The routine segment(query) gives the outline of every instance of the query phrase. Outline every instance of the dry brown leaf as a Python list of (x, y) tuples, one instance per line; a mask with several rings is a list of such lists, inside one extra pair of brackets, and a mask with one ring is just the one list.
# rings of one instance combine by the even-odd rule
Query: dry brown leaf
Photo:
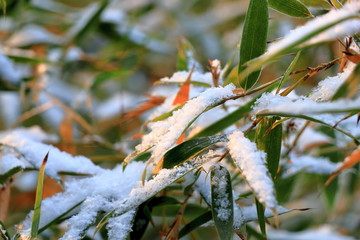
[(175, 105), (182, 104), (188, 101), (189, 99), (190, 87), (191, 77), (194, 70), (194, 66), (193, 66), (186, 80), (183, 84), (179, 90), (179, 91), (176, 96), (172, 104)]
[(71, 117), (67, 115), (66, 115), (61, 122), (59, 126), (59, 134), (63, 145), (61, 148), (61, 150), (65, 151), (71, 154), (76, 155), (76, 148), (74, 142), (73, 125), (73, 121)]
[(145, 112), (163, 103), (165, 99), (164, 97), (158, 96), (146, 95), (148, 98), (148, 100), (137, 108), (130, 111), (125, 114), (125, 119), (127, 119), (134, 118), (139, 116)]
[(0, 188), (0, 221), (5, 222), (9, 206), (11, 193), (10, 189), (10, 185), (8, 184)]
[(328, 186), (333, 180), (337, 175), (343, 171), (352, 167), (360, 161), (360, 147), (359, 147), (353, 151), (348, 157), (346, 157), (341, 167), (333, 173), (331, 175), (325, 183), (325, 186)]

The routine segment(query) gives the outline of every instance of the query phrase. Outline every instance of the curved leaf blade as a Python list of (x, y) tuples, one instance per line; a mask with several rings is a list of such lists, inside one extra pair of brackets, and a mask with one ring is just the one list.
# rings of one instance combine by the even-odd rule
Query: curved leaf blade
[(275, 117), (271, 117), (269, 118), (265, 118), (260, 122), (256, 131), (256, 142), (258, 150), (263, 150), (266, 154), (267, 167), (273, 179), (275, 179), (277, 172), (279, 164), (281, 151), (282, 135), (282, 126), (283, 125), (279, 124), (269, 132), (267, 133), (268, 129), (272, 128), (273, 124), (281, 118)]
[[(247, 67), (243, 65), (248, 61), (258, 57), (264, 53), (266, 48), (266, 43), (268, 28), (268, 5), (266, 0), (251, 0), (248, 9), (245, 20), (242, 36), (240, 50), (239, 73), (240, 75), (245, 68)], [(261, 70), (252, 73), (243, 79), (243, 81), (236, 83), (239, 84), (246, 90), (252, 87), (257, 81), (260, 75)]]
[(214, 136), (197, 138), (191, 139), (187, 141), (182, 143), (168, 151), (164, 156), (163, 164), (163, 168), (172, 168), (177, 165), (182, 163), (189, 159), (198, 154), (206, 148), (218, 142), (225, 141), (227, 141), (225, 135), (217, 135), (219, 136)]
[(40, 222), (41, 207), (43, 191), (44, 183), (45, 169), (49, 154), (49, 151), (44, 158), (41, 166), (39, 170), (37, 185), (36, 192), (36, 197), (35, 201), (34, 210), (32, 221), (31, 232), (31, 237), (33, 238), (37, 238)]
[(269, 0), (268, 3), (269, 7), (274, 9), (280, 12), (293, 17), (303, 18), (312, 17), (312, 15), (305, 5), (302, 3), (296, 0)]

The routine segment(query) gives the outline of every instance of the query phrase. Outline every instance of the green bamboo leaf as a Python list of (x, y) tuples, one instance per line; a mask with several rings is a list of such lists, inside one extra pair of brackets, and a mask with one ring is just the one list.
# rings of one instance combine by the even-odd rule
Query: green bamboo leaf
[(298, 51), (293, 60), (285, 72), (280, 81), (278, 88), (276, 92), (278, 94), (282, 87), (284, 83), (286, 83), (289, 78), (290, 74), (292, 71), (298, 60), (301, 53), (301, 51)]
[(49, 151), (44, 158), (41, 166), (39, 170), (37, 185), (35, 202), (34, 207), (34, 211), (32, 221), (31, 232), (31, 236), (32, 238), (36, 238), (38, 234), (38, 232), (40, 221), (41, 207), (43, 191), (44, 178), (45, 174), (45, 167), (48, 159), (49, 153)]
[(293, 17), (303, 18), (312, 17), (312, 15), (305, 5), (302, 3), (296, 0), (268, 0), (268, 3), (269, 7), (274, 9), (280, 12)]
[(206, 149), (208, 147), (218, 142), (224, 141), (228, 141), (225, 135), (215, 135), (217, 136), (204, 137), (191, 139), (182, 143), (175, 147), (170, 150), (164, 155), (163, 168), (172, 168), (177, 165), (182, 163), (191, 158), (195, 156)]
[(179, 238), (181, 238), (184, 236), (200, 227), (202, 225), (212, 220), (212, 212), (210, 211), (208, 211), (194, 219), (183, 227), (180, 231), (179, 234)]
[(215, 225), (220, 238), (220, 239), (224, 240), (228, 240), (233, 239), (233, 223), (234, 219), (233, 206), (233, 198), (231, 180), (230, 174), (226, 168), (219, 165), (213, 168), (211, 172), (211, 199), (212, 203), (211, 205), (212, 213)]
[(153, 208), (157, 206), (161, 206), (171, 204), (179, 204), (180, 202), (174, 198), (164, 196), (160, 197), (155, 197), (144, 203), (140, 205), (135, 216), (133, 225), (132, 229), (134, 230), (130, 232), (130, 239), (132, 240), (136, 240), (141, 239), (150, 221), (152, 221), (152, 216), (151, 216)]
[(337, 127), (335, 127), (318, 119), (311, 117), (306, 115), (300, 114), (282, 113), (269, 112), (265, 113), (261, 113), (256, 115), (259, 116), (276, 116), (283, 117), (298, 118), (308, 120), (313, 122), (322, 124), (323, 125), (338, 131), (343, 134), (351, 138), (357, 145), (359, 144), (359, 140), (354, 136), (350, 133)]
[(63, 221), (69, 213), (75, 209), (79, 206), (85, 201), (83, 200), (71, 207), (66, 211), (62, 213), (62, 214), (55, 218), (51, 221), (38, 230), (38, 234), (39, 234), (44, 231), (52, 225), (56, 223), (59, 223)]
[(250, 112), (252, 110), (252, 106), (255, 102), (257, 98), (255, 98), (248, 103), (243, 106), (239, 107), (238, 109), (226, 116), (221, 119), (220, 119), (209, 126), (202, 130), (193, 137), (194, 138), (209, 136), (213, 135), (220, 132), (230, 126), (237, 122), (246, 116), (246, 113)]
[(17, 173), (23, 170), (23, 168), (19, 166), (15, 167), (11, 169), (5, 173), (0, 175), (0, 185), (6, 183), (9, 179), (10, 178), (16, 174)]
[(97, 26), (100, 20), (100, 16), (102, 12), (103, 12), (108, 4), (109, 0), (102, 0), (102, 1), (99, 5), (97, 10), (94, 12), (92, 16), (90, 16), (82, 26), (76, 26), (76, 25), (70, 30), (69, 34), (66, 39), (68, 43), (69, 42), (74, 41), (78, 43), (84, 38), (84, 36), (90, 32), (90, 30)]
[(5, 226), (1, 220), (0, 223), (0, 237), (5, 240), (11, 240), (11, 239)]
[[(250, 0), (250, 2), (246, 16), (242, 36), (240, 50), (239, 73), (241, 75), (243, 70), (247, 67), (243, 65), (248, 61), (258, 57), (264, 53), (266, 48), (266, 43), (268, 28), (268, 11), (267, 0)], [(260, 75), (260, 70), (251, 73), (247, 76), (240, 82), (235, 83), (239, 86), (239, 84), (246, 90), (252, 87), (257, 81)]]
[(309, 7), (319, 9), (331, 9), (332, 7), (330, 3), (326, 0), (300, 0), (303, 4)]
[(354, 92), (357, 92), (358, 86), (358, 85), (360, 82), (360, 77), (359, 79), (360, 73), (360, 65), (358, 65), (353, 72), (350, 77), (348, 77), (338, 89), (335, 93), (331, 100), (333, 101), (344, 97), (347, 97), (354, 94)]
[(238, 79), (239, 82), (245, 82), (248, 76), (251, 76), (252, 74), (271, 62), (277, 59), (281, 56), (294, 50), (298, 50), (306, 48), (311, 46), (314, 44), (303, 44), (308, 40), (315, 36), (319, 35), (320, 33), (333, 27), (343, 22), (351, 19), (358, 18), (360, 15), (359, 13), (355, 13), (352, 15), (348, 15), (340, 17), (332, 21), (327, 21), (326, 24), (321, 24), (310, 29), (297, 37), (292, 37), (291, 41), (285, 41), (284, 44), (278, 46), (276, 49), (266, 53), (254, 59), (247, 62), (246, 65), (247, 67), (243, 69)]
[(256, 207), (258, 219), (258, 221), (263, 238), (266, 239), (266, 230), (265, 213), (265, 209), (263, 205), (256, 199)]
[(177, 71), (189, 71), (193, 66), (191, 65), (196, 64), (196, 56), (194, 48), (189, 41), (185, 38), (181, 38), (179, 44), (178, 52), (177, 67)]
[[(275, 188), (277, 195), (277, 199), (280, 205), (281, 204), (285, 203), (289, 200), (292, 193), (294, 189), (294, 185), (296, 181), (295, 182), (297, 175), (295, 174), (285, 178), (279, 178), (274, 182), (275, 184)], [(281, 176), (282, 174), (283, 173), (278, 174)]]
[(272, 117), (268, 118), (264, 118), (258, 125), (256, 132), (256, 140), (257, 148), (265, 152), (266, 154), (267, 166), (270, 173), (273, 179), (276, 177), (277, 171), (279, 165), (281, 149), (282, 137), (282, 126), (283, 125), (279, 124), (269, 132), (267, 132), (279, 118), (277, 117)]

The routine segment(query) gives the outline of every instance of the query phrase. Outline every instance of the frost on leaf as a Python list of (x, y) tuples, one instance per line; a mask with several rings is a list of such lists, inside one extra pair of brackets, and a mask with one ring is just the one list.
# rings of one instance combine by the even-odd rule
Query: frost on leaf
[(256, 144), (245, 137), (241, 131), (235, 131), (230, 135), (228, 137), (229, 141), (227, 145), (231, 156), (237, 166), (238, 166), (247, 182), (254, 192), (260, 202), (264, 204), (268, 207), (274, 209), (276, 208), (277, 204), (276, 197), (275, 199), (274, 185), (269, 175), (269, 173), (265, 165), (266, 155), (263, 151), (257, 150)]
[[(142, 171), (138, 170), (143, 168), (144, 164), (140, 162), (132, 162), (123, 172), (119, 166), (111, 170), (105, 170), (101, 173), (92, 177), (80, 179), (70, 179), (65, 182), (64, 192), (55, 195), (42, 201), (40, 228), (44, 226), (77, 204), (83, 201), (81, 205), (72, 211), (71, 215), (76, 214), (67, 221), (68, 229), (62, 239), (80, 239), (86, 229), (95, 222), (97, 216), (100, 211), (108, 212), (114, 208), (114, 202), (127, 198), (132, 189), (136, 187), (141, 178)], [(129, 213), (113, 219), (108, 226), (110, 234), (114, 235), (116, 229), (130, 230), (132, 225), (132, 217), (135, 213), (130, 211)], [(33, 212), (31, 212), (23, 223), (23, 235), (29, 234), (29, 230), (31, 227), (31, 219)], [(120, 239), (125, 239), (126, 236), (128, 232), (117, 232), (125, 237)]]
[(231, 186), (231, 182), (227, 177), (227, 172), (226, 168), (217, 166), (216, 165), (212, 171), (211, 183), (213, 196), (212, 195), (213, 203), (213, 208), (216, 209), (217, 215), (217, 216), (221, 221), (225, 221), (229, 220), (232, 216), (232, 212), (229, 208), (232, 204), (232, 192), (228, 193), (228, 187), (229, 183)]

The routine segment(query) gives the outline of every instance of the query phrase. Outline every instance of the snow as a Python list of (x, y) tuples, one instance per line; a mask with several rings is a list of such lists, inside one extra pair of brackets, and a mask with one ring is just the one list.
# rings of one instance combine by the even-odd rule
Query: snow
[(42, 140), (49, 139), (49, 137), (37, 127), (34, 127), (29, 129), (23, 129), (21, 128), (0, 133), (0, 143), (6, 145), (6, 147), (15, 149), (18, 154), (35, 168), (40, 168), (42, 161), (45, 156), (49, 151), (49, 158), (45, 170), (46, 174), (53, 178), (58, 179), (60, 178), (58, 172), (62, 171), (79, 173), (90, 174), (95, 174), (100, 173), (104, 170), (94, 164), (87, 158), (83, 156), (73, 156), (65, 152), (59, 150), (53, 146), (41, 143)]
[(356, 32), (360, 31), (360, 21), (356, 19), (357, 20), (345, 20), (347, 19), (352, 16), (359, 16), (360, 6), (360, 1), (353, 1), (345, 5), (342, 9), (332, 10), (326, 14), (318, 17), (313, 20), (309, 21), (303, 26), (297, 28), (292, 31), (282, 39), (270, 45), (265, 55), (269, 56), (278, 54), (278, 53), (304, 38), (304, 37), (308, 36), (322, 28), (331, 24), (334, 24), (340, 20), (344, 20), (344, 22), (333, 27), (311, 39), (304, 43), (303, 46), (317, 43), (329, 40), (335, 39), (342, 36), (349, 35)]
[(273, 229), (267, 230), (267, 233), (268, 239), (273, 240), (289, 240), (287, 239), (296, 240), (307, 240), (311, 239), (322, 240), (355, 240), (355, 238), (349, 236), (345, 236), (338, 233), (332, 226), (328, 225), (324, 225), (316, 229), (311, 229), (303, 231), (297, 232), (290, 232), (283, 230), (275, 230)]
[(227, 193), (227, 186), (232, 182), (228, 182), (227, 175), (227, 171), (225, 167), (220, 168), (219, 165), (215, 165), (213, 170), (212, 171), (214, 174), (211, 179), (211, 185), (213, 186), (212, 188), (217, 197), (216, 200), (214, 197), (214, 205), (216, 205), (216, 209), (218, 216), (217, 216), (220, 220), (225, 221), (227, 221), (231, 216), (232, 218), (232, 212), (228, 210), (232, 203), (228, 200), (233, 197)]
[(284, 177), (288, 177), (293, 175), (300, 171), (304, 171), (308, 173), (314, 173), (323, 175), (324, 174), (330, 174), (336, 171), (342, 164), (343, 163), (337, 163), (331, 162), (328, 158), (322, 157), (315, 157), (307, 155), (303, 155), (299, 156), (294, 154), (291, 154), (289, 158), (290, 162), (285, 164), (284, 166), (285, 172), (283, 176)]
[(97, 103), (94, 109), (94, 114), (96, 118), (102, 120), (111, 118), (117, 116), (122, 113), (124, 113), (129, 110), (136, 107), (135, 106), (141, 101), (145, 99), (144, 98), (136, 96), (136, 95), (130, 93), (124, 92), (123, 93), (119, 93), (114, 95), (105, 101), (103, 102)]
[(357, 65), (349, 61), (346, 67), (342, 73), (338, 73), (336, 76), (328, 77), (320, 82), (318, 84), (317, 88), (310, 93), (309, 98), (317, 102), (326, 101), (331, 99), (337, 91), (341, 85), (345, 82), (346, 78), (347, 80), (353, 72), (356, 66)]
[(242, 174), (258, 198), (260, 202), (264, 204), (268, 207), (273, 209), (276, 208), (277, 204), (274, 191), (274, 185), (270, 177), (267, 169), (265, 164), (266, 158), (266, 154), (262, 151), (257, 150), (256, 144), (247, 139), (241, 131), (235, 131), (230, 135), (228, 137), (229, 141), (227, 145), (231, 156), (237, 165), (240, 169)]
[(12, 125), (18, 118), (20, 116), (22, 107), (21, 108), (21, 103), (19, 93), (14, 91), (0, 91), (0, 114), (4, 123), (7, 127)]
[[(126, 198), (141, 178), (143, 172), (139, 169), (144, 169), (145, 164), (141, 162), (133, 162), (128, 165), (124, 172), (121, 165), (111, 170), (103, 170), (98, 174), (92, 177), (79, 179), (71, 178), (65, 181), (64, 191), (42, 201), (41, 218), (40, 227), (45, 225), (78, 203), (84, 201), (82, 205), (71, 213), (78, 213), (71, 217), (67, 223), (69, 229), (61, 239), (80, 239), (80, 235), (90, 224), (94, 223), (96, 216), (99, 211), (111, 211), (114, 207), (114, 202)], [(131, 213), (112, 219), (109, 227), (113, 233), (117, 230), (124, 229), (131, 230), (131, 222), (134, 212), (129, 212)], [(23, 228), (22, 233), (25, 235), (29, 234), (31, 223), (31, 217), (33, 213), (32, 211), (23, 223)], [(128, 232), (121, 232), (122, 236), (126, 236)], [(114, 229), (111, 228), (113, 225)]]
[(188, 125), (209, 107), (220, 103), (223, 98), (234, 96), (232, 91), (235, 87), (231, 83), (225, 87), (210, 88), (205, 91), (195, 98), (190, 100), (180, 109), (174, 112), (172, 116), (164, 120), (149, 124), (151, 128), (151, 132), (143, 137), (142, 143), (136, 146), (136, 151), (132, 154), (129, 155), (125, 162), (135, 154), (140, 153), (154, 146), (152, 153), (151, 160), (153, 160), (157, 163), (164, 153), (172, 147), (176, 142)]
[(301, 97), (295, 100), (294, 101), (287, 97), (286, 96), (274, 95), (270, 93), (264, 93), (255, 103), (253, 109), (256, 114), (263, 113), (278, 113), (294, 115), (295, 114), (305, 114), (324, 122), (333, 125), (343, 118), (345, 116), (341, 114), (324, 114), (327, 112), (342, 112), (349, 111), (349, 112), (357, 110), (360, 108), (360, 97), (353, 99), (342, 99), (331, 102), (316, 102), (309, 98), (305, 97)]
[[(188, 77), (190, 73), (190, 71), (177, 71), (179, 72), (175, 72), (170, 78), (168, 77), (161, 78), (160, 81), (165, 82), (169, 82), (180, 83), (185, 82)], [(194, 81), (203, 83), (207, 84), (212, 85), (212, 76), (210, 72), (203, 73), (195, 71), (192, 73), (191, 80), (192, 81)]]
[(22, 77), (22, 75), (21, 73), (16, 67), (12, 60), (11, 60), (7, 57), (0, 51), (0, 78), (5, 80), (12, 84), (19, 84)]
[(21, 47), (29, 45), (42, 43), (55, 44), (59, 44), (61, 39), (57, 36), (49, 32), (45, 29), (39, 26), (31, 24), (29, 24), (24, 27), (11, 36), (6, 42), (6, 45), (10, 47)]

